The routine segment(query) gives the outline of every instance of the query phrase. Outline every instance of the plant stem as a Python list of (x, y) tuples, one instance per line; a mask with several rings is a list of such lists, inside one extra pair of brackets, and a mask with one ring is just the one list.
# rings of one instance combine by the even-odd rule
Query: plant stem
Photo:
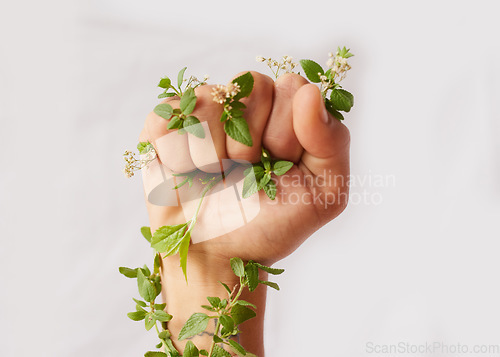
[[(220, 319), (218, 319), (216, 327), (214, 332), (214, 336), (218, 336), (219, 331), (220, 327)], [(209, 356), (207, 357), (211, 357), (212, 355), (215, 344), (215, 342), (213, 339), (209, 352)]]

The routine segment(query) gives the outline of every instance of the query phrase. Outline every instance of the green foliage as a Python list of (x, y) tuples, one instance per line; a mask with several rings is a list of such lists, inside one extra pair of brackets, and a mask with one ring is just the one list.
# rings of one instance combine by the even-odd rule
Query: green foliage
[(166, 257), (178, 253), (180, 248), (181, 243), (187, 228), (187, 223), (183, 223), (185, 224), (181, 224), (170, 226), (163, 226), (159, 228), (154, 234), (152, 238), (151, 245), (157, 252), (161, 253), (165, 253)]
[(141, 228), (141, 233), (146, 240), (151, 244), (152, 236), (151, 232), (150, 227), (144, 226), (142, 227)]
[(254, 83), (254, 79), (251, 73), (249, 72), (248, 72), (236, 78), (231, 82), (237, 84), (240, 86), (240, 92), (232, 99), (237, 101), (242, 98), (250, 96), (251, 93), (253, 89)]
[(146, 154), (149, 150), (154, 149), (152, 145), (149, 141), (145, 142), (139, 142), (137, 146), (137, 148), (139, 152), (139, 154)]
[(224, 123), (224, 129), (227, 134), (233, 139), (249, 147), (253, 146), (253, 141), (249, 129), (248, 125), (246, 121), (243, 117), (233, 117)]
[(305, 60), (300, 60), (300, 63), (307, 77), (310, 81), (314, 83), (318, 83), (321, 82), (320, 75), (324, 75), (324, 71), (322, 67), (317, 63), (311, 60), (303, 59)]
[(239, 258), (235, 257), (230, 259), (230, 264), (232, 269), (236, 276), (241, 277), (243, 277), (245, 273), (243, 261)]
[(203, 313), (194, 313), (186, 322), (180, 332), (178, 337), (179, 341), (189, 338), (198, 334), (204, 331), (207, 327), (209, 319), (209, 316)]

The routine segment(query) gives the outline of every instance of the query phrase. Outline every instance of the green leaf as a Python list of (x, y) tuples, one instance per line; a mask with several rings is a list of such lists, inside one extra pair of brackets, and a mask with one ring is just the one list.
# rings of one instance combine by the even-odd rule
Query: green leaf
[(263, 187), (264, 191), (268, 197), (272, 200), (274, 200), (276, 196), (277, 191), (276, 184), (273, 180), (271, 180)]
[(186, 322), (179, 334), (178, 338), (179, 342), (185, 339), (196, 335), (204, 331), (207, 327), (209, 319), (208, 315), (201, 313), (194, 313)]
[(284, 174), (290, 170), (293, 166), (293, 162), (287, 161), (278, 161), (273, 164), (273, 170), (272, 170), (275, 175), (280, 176)]
[(141, 269), (143, 272), (145, 276), (149, 277), (151, 274), (151, 272), (147, 265), (145, 264)]
[(259, 283), (266, 285), (279, 291), (280, 289), (277, 283), (268, 281), (259, 281)]
[(173, 92), (167, 93), (166, 91), (158, 95), (158, 99), (166, 98), (175, 96), (177, 94), (175, 93), (171, 93)]
[(137, 148), (139, 152), (139, 154), (146, 154), (150, 149), (151, 145), (148, 140), (147, 142), (139, 142), (137, 146)]
[(201, 307), (207, 310), (212, 312), (216, 312), (216, 309), (211, 306), (207, 305), (201, 305)]
[(248, 263), (245, 267), (245, 275), (247, 279), (248, 283), (248, 286), (250, 291), (254, 291), (257, 286), (258, 286), (259, 281), (259, 277), (258, 270), (257, 266), (251, 263)]
[(233, 117), (232, 119), (225, 121), (224, 128), (225, 132), (232, 138), (237, 141), (247, 146), (251, 147), (253, 144), (252, 138), (249, 129), (248, 125), (246, 121), (243, 117)]
[(237, 83), (240, 87), (240, 91), (234, 98), (234, 100), (238, 100), (245, 97), (248, 97), (251, 93), (253, 89), (254, 83), (254, 79), (251, 73), (249, 72), (248, 72), (236, 78), (231, 82), (233, 83)]
[(182, 128), (183, 124), (183, 120), (178, 117), (179, 116), (173, 116), (167, 125), (167, 129), (171, 130), (175, 129), (179, 129)]
[(184, 121), (183, 124), (183, 128), (189, 133), (190, 133), (199, 138), (205, 138), (205, 135), (204, 130), (200, 122), (196, 117), (192, 116), (188, 116)]
[(335, 110), (349, 112), (352, 107), (353, 107), (354, 103), (354, 98), (352, 94), (347, 91), (343, 89), (333, 89), (330, 96), (330, 103)]
[(145, 301), (150, 302), (154, 300), (156, 296), (156, 292), (154, 286), (144, 274), (142, 270), (140, 268), (137, 272), (137, 279), (138, 287), (140, 295), (144, 298)]
[(218, 335), (214, 335), (213, 337), (213, 341), (216, 343), (221, 343), (223, 342), (222, 337), (221, 339)]
[(144, 354), (145, 357), (168, 357), (168, 355), (163, 352), (155, 351), (149, 351)]
[(211, 357), (231, 357), (231, 354), (223, 349), (217, 345), (214, 345), (213, 351), (212, 352)]
[(264, 169), (260, 165), (256, 164), (257, 165), (253, 165), (244, 171), (244, 175), (245, 175), (242, 192), (242, 197), (247, 198), (257, 192), (260, 188), (260, 184), (261, 180), (265, 173)]
[(231, 105), (232, 109), (242, 110), (246, 108), (246, 105), (243, 103), (237, 100), (233, 100), (230, 105)]
[(221, 315), (219, 318), (219, 320), (222, 325), (226, 330), (230, 332), (234, 330), (234, 323), (233, 319), (229, 316), (225, 315)]
[(159, 253), (158, 252), (155, 256), (154, 261), (154, 274), (158, 274), (160, 269), (160, 265), (161, 257)]
[(171, 334), (168, 330), (163, 330), (165, 331), (161, 331), (158, 335), (158, 338), (163, 339), (165, 339), (170, 338)]
[(166, 303), (161, 303), (163, 304), (154, 304), (154, 309), (159, 310), (164, 310), (166, 306)]
[(318, 72), (319, 73), (323, 76), (324, 72), (321, 66), (317, 63), (311, 60), (303, 59), (305, 60), (300, 60), (300, 63), (307, 77), (310, 81), (314, 83), (318, 83), (321, 82)]
[(133, 297), (134, 303), (135, 301), (137, 305), (144, 307), (148, 306), (147, 305), (144, 301), (138, 300), (134, 298)]
[(179, 105), (181, 110), (184, 115), (188, 115), (192, 113), (195, 107), (197, 99), (193, 88), (188, 88), (183, 94), (180, 101)]
[(210, 353), (206, 350), (203, 349), (199, 351), (201, 355), (208, 356), (209, 354)]
[(178, 87), (180, 89), (183, 82), (184, 76), (185, 70), (186, 72), (187, 67), (184, 67), (179, 71), (177, 79)]
[(279, 275), (281, 274), (286, 270), (282, 269), (274, 268), (266, 266), (256, 262), (251, 262), (254, 264), (260, 269), (274, 275)]
[(156, 345), (154, 346), (159, 349), (160, 348), (163, 346), (163, 342), (160, 342)]
[(240, 356), (246, 356), (247, 353), (245, 349), (240, 344), (233, 340), (229, 339), (228, 341), (230, 345), (234, 351), (236, 353)]
[(231, 291), (227, 284), (224, 283), (219, 281), (220, 284), (222, 284), (228, 293), (231, 294)]
[(251, 309), (245, 306), (239, 305), (234, 305), (232, 309), (231, 310), (231, 315), (235, 325), (238, 325), (256, 316), (256, 312)]
[(137, 269), (133, 269), (126, 267), (119, 267), (119, 272), (128, 278), (137, 278)]
[(140, 321), (144, 319), (146, 315), (146, 312), (142, 311), (134, 311), (136, 312), (131, 312), (126, 315), (131, 319), (135, 321)]
[(173, 113), (173, 109), (171, 105), (169, 104), (164, 103), (157, 105), (154, 109), (154, 113), (167, 120), (169, 120), (171, 117)]
[(253, 304), (247, 301), (243, 300), (237, 300), (235, 303), (239, 305), (246, 306), (250, 306), (256, 309), (257, 307)]
[(211, 305), (215, 308), (218, 308), (220, 306), (221, 300), (219, 297), (207, 297), (207, 299)]
[(158, 85), (158, 87), (162, 88), (167, 89), (171, 86), (171, 82), (170, 78), (166, 77), (165, 77), (161, 79)]
[(188, 341), (185, 346), (183, 357), (199, 357), (199, 351), (192, 341)]
[(169, 321), (172, 319), (172, 315), (169, 314), (162, 310), (156, 310), (153, 315), (158, 321), (165, 322)]
[(191, 238), (190, 236), (190, 232), (187, 232), (184, 236), (182, 240), (179, 248), (180, 262), (180, 266), (182, 269), (186, 281), (187, 283), (187, 257)]
[(152, 238), (152, 234), (150, 228), (151, 227), (144, 226), (140, 228), (141, 232), (141, 233), (146, 240), (151, 243)]
[(258, 185), (257, 189), (259, 190), (265, 187), (271, 180), (271, 173), (267, 171), (261, 179)]
[(157, 252), (162, 253), (166, 253), (167, 256), (177, 254), (184, 235), (185, 230), (187, 226), (187, 223), (171, 226), (162, 226), (154, 233), (152, 238), (151, 245)]
[(145, 329), (149, 331), (154, 325), (155, 327), (156, 322), (156, 318), (154, 317), (152, 313), (148, 313), (145, 318)]
[(239, 277), (243, 277), (245, 273), (243, 260), (239, 259), (241, 258), (235, 257), (230, 259), (230, 264), (233, 271), (235, 275)]

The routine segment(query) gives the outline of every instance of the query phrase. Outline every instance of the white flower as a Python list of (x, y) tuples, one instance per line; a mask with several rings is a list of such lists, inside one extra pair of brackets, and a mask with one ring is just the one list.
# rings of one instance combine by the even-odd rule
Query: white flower
[(257, 56), (256, 59), (257, 62), (264, 62), (266, 59), (265, 58), (261, 56)]

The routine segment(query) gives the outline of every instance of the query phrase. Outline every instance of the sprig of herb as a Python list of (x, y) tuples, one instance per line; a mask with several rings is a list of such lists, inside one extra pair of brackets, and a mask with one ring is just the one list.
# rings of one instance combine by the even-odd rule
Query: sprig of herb
[(176, 88), (172, 83), (170, 77), (163, 77), (159, 82), (158, 86), (165, 89), (163, 93), (159, 95), (159, 98), (172, 97), (176, 95), (180, 97), (179, 109), (173, 109), (171, 105), (167, 103), (163, 103), (156, 106), (153, 111), (162, 118), (169, 121), (166, 129), (178, 129), (179, 135), (188, 132), (200, 138), (204, 138), (205, 134), (202, 127), (198, 118), (192, 115), (196, 104), (197, 98), (195, 92), (196, 87), (206, 84), (207, 76), (201, 81), (192, 76), (187, 80), (184, 79), (184, 73), (187, 67), (185, 67), (178, 73), (178, 83)]
[[(218, 345), (218, 343), (226, 345), (235, 353), (239, 356), (255, 356), (245, 350), (245, 348), (230, 338), (241, 332), (237, 327), (242, 323), (256, 316), (256, 306), (249, 302), (239, 299), (245, 287), (250, 291), (254, 291), (260, 283), (279, 290), (278, 284), (268, 281), (259, 280), (259, 269), (274, 275), (279, 275), (285, 270), (268, 267), (251, 260), (246, 264), (239, 258), (235, 257), (230, 259), (230, 264), (233, 271), (240, 281), (233, 289), (230, 289), (227, 284), (221, 282), (227, 293), (227, 298), (213, 297), (207, 297), (208, 305), (202, 305), (201, 307), (215, 314), (194, 313), (186, 322), (179, 334), (180, 341), (194, 336), (201, 333), (207, 329), (208, 324), (211, 319), (216, 319), (216, 325), (212, 342), (210, 349), (207, 353), (199, 351), (200, 354), (207, 356), (231, 356)], [(193, 343), (192, 350), (196, 349)]]
[[(339, 83), (345, 78), (347, 72), (351, 67), (346, 60), (354, 55), (345, 47), (341, 48), (339, 47), (335, 55), (330, 52), (326, 71), (317, 63), (311, 60), (305, 59), (301, 60), (300, 63), (308, 79), (314, 83), (321, 83), (321, 90), (325, 103), (326, 109), (335, 117), (340, 120), (344, 119), (342, 112), (349, 112), (354, 104), (354, 98), (352, 94), (342, 88)], [(327, 93), (331, 90), (329, 98)]]
[(242, 196), (243, 198), (247, 198), (262, 189), (271, 200), (275, 199), (277, 190), (275, 181), (272, 178), (272, 174), (279, 176), (283, 175), (293, 167), (293, 162), (281, 160), (272, 159), (269, 154), (265, 149), (262, 149), (261, 161), (257, 163), (253, 164), (244, 171), (245, 176), (243, 185)]
[(139, 153), (142, 157), (137, 159), (134, 152), (127, 151), (123, 154), (125, 162), (125, 167), (123, 170), (123, 172), (127, 178), (134, 176), (134, 172), (140, 170), (144, 167), (147, 167), (149, 163), (156, 159), (157, 155), (155, 150), (152, 144), (149, 141), (145, 142), (139, 142), (137, 146)]
[(224, 109), (220, 119), (224, 124), (224, 131), (233, 139), (247, 146), (251, 147), (253, 143), (249, 128), (247, 123), (243, 116), (243, 111), (246, 107), (245, 104), (240, 101), (240, 99), (250, 96), (253, 89), (254, 81), (252, 74), (248, 72), (236, 78), (226, 86), (218, 85), (214, 87), (212, 92), (213, 100), (217, 103), (222, 104)]
[(280, 61), (274, 60), (271, 58), (267, 58), (260, 56), (256, 57), (257, 62), (264, 62), (268, 65), (274, 76), (276, 80), (282, 75), (286, 73), (294, 73), (294, 69), (297, 67), (297, 63), (293, 63), (293, 58), (285, 54)]

